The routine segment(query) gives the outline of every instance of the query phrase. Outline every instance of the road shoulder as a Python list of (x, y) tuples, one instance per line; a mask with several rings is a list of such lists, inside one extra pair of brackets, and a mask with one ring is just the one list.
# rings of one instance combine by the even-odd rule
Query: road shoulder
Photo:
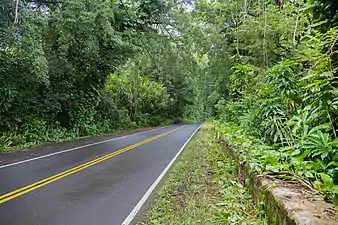
[(222, 152), (217, 144), (213, 139), (215, 135), (207, 122), (201, 129), (187, 146), (179, 160), (173, 167), (164, 183), (155, 196), (154, 202), (149, 211), (143, 215), (142, 220), (138, 223), (139, 225), (152, 224), (242, 224), (244, 221), (247, 224), (264, 224), (262, 213), (255, 207), (248, 190), (237, 181), (235, 164)]

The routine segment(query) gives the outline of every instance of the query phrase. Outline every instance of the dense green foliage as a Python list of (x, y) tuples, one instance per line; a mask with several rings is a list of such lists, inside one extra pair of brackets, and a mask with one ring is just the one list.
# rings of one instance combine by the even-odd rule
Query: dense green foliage
[(214, 0), (183, 1), (141, 0), (134, 1), (120, 0), (79, 0), (49, 1), (19, 1), (17, 23), (13, 1), (5, 0), (0, 15), (0, 148), (5, 149), (13, 146), (59, 140), (110, 132), (119, 129), (178, 121), (185, 119), (202, 120), (209, 117), (217, 117), (220, 122), (218, 127), (233, 142), (244, 146), (257, 170), (278, 173), (286, 171), (312, 185), (324, 193), (328, 200), (338, 202), (338, 141), (337, 137), (338, 95), (337, 83), (338, 31), (337, 2), (333, 0), (236, 0), (230, 1)]
[(176, 52), (184, 50), (181, 42), (172, 40), (166, 32), (166, 23), (170, 22), (170, 14), (180, 9), (179, 5), (172, 2), (142, 0), (138, 1), (96, 0), (34, 1), (19, 1), (17, 14), (15, 1), (6, 0), (0, 8), (1, 12), (0, 35), (0, 150), (12, 147), (98, 134), (139, 126), (156, 125), (173, 121), (179, 121), (185, 118), (194, 99), (193, 74)]
[[(273, 174), (290, 175), (302, 180), (325, 194), (328, 200), (338, 203), (338, 148), (337, 129), (338, 125), (337, 116), (338, 111), (337, 66), (338, 29), (336, 13), (338, 8), (334, 1), (304, 1), (284, 2), (283, 7), (277, 7), (273, 1), (234, 1), (230, 4), (219, 1), (214, 2), (200, 1), (197, 8), (206, 21), (218, 31), (213, 34), (218, 37), (219, 43), (215, 44), (220, 53), (214, 61), (224, 56), (223, 71), (226, 81), (223, 89), (227, 90), (228, 94), (220, 98), (215, 106), (216, 114), (222, 122), (217, 125), (228, 141), (242, 149), (247, 153), (249, 163), (258, 171), (267, 171)], [(211, 96), (221, 96), (218, 92)]]

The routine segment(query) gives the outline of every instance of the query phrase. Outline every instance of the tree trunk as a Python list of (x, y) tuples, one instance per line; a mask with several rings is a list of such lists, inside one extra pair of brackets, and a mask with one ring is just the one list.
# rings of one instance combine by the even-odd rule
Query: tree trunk
[(276, 4), (278, 5), (280, 9), (283, 9), (284, 1), (285, 0), (275, 0)]
[(19, 0), (15, 0), (15, 13), (14, 24), (17, 24), (19, 21), (19, 16), (18, 12), (19, 4)]

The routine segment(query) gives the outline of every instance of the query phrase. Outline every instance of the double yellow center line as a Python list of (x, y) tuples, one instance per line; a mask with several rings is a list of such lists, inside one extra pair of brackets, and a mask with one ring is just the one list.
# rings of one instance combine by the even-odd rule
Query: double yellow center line
[(72, 168), (63, 172), (57, 174), (31, 184), (18, 189), (7, 193), (0, 196), (0, 205), (6, 202), (21, 196), (32, 191), (47, 185), (63, 178), (69, 176), (106, 160), (135, 148), (155, 140), (164, 136), (168, 135), (186, 127), (187, 126), (183, 126), (176, 129), (170, 131), (150, 138), (145, 140), (126, 147), (106, 155), (100, 157), (88, 162)]

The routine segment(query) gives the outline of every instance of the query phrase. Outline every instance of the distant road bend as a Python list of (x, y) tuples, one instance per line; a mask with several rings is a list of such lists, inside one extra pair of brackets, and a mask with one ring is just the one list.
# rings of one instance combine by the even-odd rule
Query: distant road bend
[(130, 224), (132, 220), (161, 179), (168, 170), (192, 135), (200, 128), (201, 123), (188, 123), (169, 126), (125, 136), (109, 139), (70, 149), (60, 149), (59, 152), (5, 165), (0, 167), (0, 225), (109, 225)]

